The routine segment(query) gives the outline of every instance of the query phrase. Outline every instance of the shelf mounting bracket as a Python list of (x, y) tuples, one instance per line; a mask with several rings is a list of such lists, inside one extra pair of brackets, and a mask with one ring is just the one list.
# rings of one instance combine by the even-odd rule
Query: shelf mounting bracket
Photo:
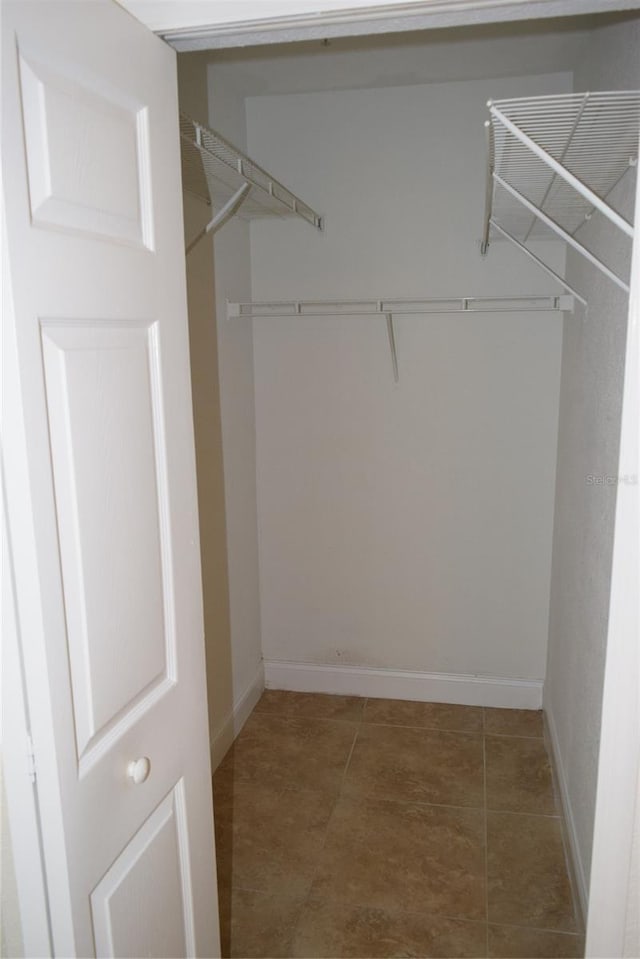
[(535, 205), (498, 174), (493, 172), (493, 180), (500, 185), (526, 208), (543, 222), (552, 230), (587, 259), (627, 293), (629, 292), (629, 286), (590, 251), (544, 212)]
[(587, 301), (568, 283), (539, 257), (528, 248), (509, 232), (502, 227), (493, 217), (490, 217), (489, 222), (490, 227), (493, 227), (543, 270), (557, 281), (561, 286), (584, 306), (587, 307)]
[(394, 381), (397, 385), (399, 381), (399, 374), (393, 320), (393, 314), (389, 312), (385, 314), (392, 361)]
[(251, 186), (248, 182), (244, 182), (221, 209), (215, 215), (209, 222), (194, 238), (186, 247), (186, 255), (188, 255), (201, 239), (209, 233), (215, 233), (235, 214), (249, 194)]

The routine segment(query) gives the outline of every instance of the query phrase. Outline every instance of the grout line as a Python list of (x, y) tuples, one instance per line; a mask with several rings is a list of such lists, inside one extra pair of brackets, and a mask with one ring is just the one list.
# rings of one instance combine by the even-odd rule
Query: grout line
[(395, 723), (389, 723), (367, 721), (362, 724), (369, 726), (377, 726), (386, 728), (411, 729), (422, 731), (449, 733), (454, 733), (472, 736), (482, 736), (482, 730), (477, 730), (454, 728), (450, 728), (435, 726), (415, 725)]
[(506, 809), (487, 807), (487, 811), (495, 814), (517, 816), (540, 818), (541, 819), (560, 820), (561, 817), (556, 814), (524, 811), (514, 811)]
[(489, 957), (489, 887), (488, 864), (488, 818), (487, 795), (487, 771), (486, 752), (485, 711), (483, 707), (482, 717), (483, 727), (483, 778), (484, 834), (484, 844), (485, 912), (486, 929), (485, 932), (485, 955)]
[[(382, 906), (378, 904), (340, 897), (333, 897), (329, 895), (313, 895), (309, 893), (305, 898), (305, 903), (309, 901), (343, 905), (351, 909), (376, 909), (392, 915), (427, 917), (442, 920), (466, 923), (474, 925), (486, 925), (485, 919), (475, 919), (454, 914), (435, 912), (428, 910), (409, 910), (396, 906)], [(250, 891), (269, 893), (273, 891), (266, 889), (254, 889), (238, 886), (237, 889), (243, 888)]]
[(332, 904), (338, 903), (352, 909), (372, 909), (381, 911), (389, 915), (419, 917), (464, 923), (472, 925), (487, 925), (483, 919), (475, 919), (453, 914), (434, 912), (427, 910), (407, 910), (397, 906), (385, 906), (359, 901), (321, 895), (319, 896), (311, 896), (307, 897), (314, 902)]
[(519, 739), (517, 740), (525, 739), (544, 743), (544, 736), (526, 736), (522, 734), (504, 733), (498, 733), (489, 731), (484, 734), (492, 738), (509, 739)]
[(328, 716), (298, 714), (289, 711), (261, 710), (256, 708), (253, 712), (260, 716), (267, 716), (287, 719), (345, 723), (388, 728), (411, 729), (423, 731), (460, 734), (470, 736), (476, 736), (487, 735), (493, 738), (508, 739), (523, 739), (544, 742), (544, 736), (526, 736), (521, 734), (488, 732), (478, 729), (451, 728), (439, 726), (376, 722), (364, 719), (364, 708), (359, 718), (340, 718)]
[[(556, 928), (533, 926), (516, 923), (490, 922), (480, 919), (474, 919), (446, 913), (433, 912), (429, 910), (407, 910), (394, 906), (392, 907), (382, 907), (382, 911), (389, 914), (398, 914), (402, 916), (419, 916), (471, 924), (476, 925), (483, 925), (501, 928), (507, 928), (522, 929), (562, 936), (575, 939), (581, 939), (584, 934)], [(367, 903), (338, 900), (323, 895), (313, 897), (310, 890), (305, 896), (301, 904), (301, 909), (309, 901), (332, 903), (339, 902), (355, 909), (381, 908)], [(240, 884), (231, 884), (229, 888), (233, 891), (245, 891), (268, 895), (274, 893), (272, 888)], [(297, 899), (300, 895), (292, 892), (286, 892), (281, 894), (283, 898)]]
[(358, 802), (371, 802), (394, 803), (398, 805), (412, 805), (430, 808), (448, 809), (473, 812), (482, 812), (483, 806), (465, 806), (442, 803), (428, 802), (412, 799), (403, 799), (392, 796), (384, 795), (385, 796), (368, 793), (364, 794), (352, 793), (345, 793), (345, 798)]
[[(385, 722), (365, 720), (366, 707), (370, 701), (377, 701), (369, 697), (354, 697), (363, 700), (363, 708), (358, 719), (352, 718), (339, 718), (332, 716), (324, 716), (313, 714), (308, 715), (296, 713), (286, 709), (260, 708), (259, 701), (252, 712), (262, 715), (276, 716), (291, 719), (307, 719), (361, 724), (394, 728), (407, 728), (440, 732), (459, 733), (471, 735), (487, 735), (499, 738), (544, 740), (544, 733), (537, 735), (528, 735), (520, 733), (494, 732), (486, 729), (485, 712), (487, 707), (476, 707), (472, 706), (460, 708), (482, 709), (482, 728), (478, 729), (418, 724)], [(312, 695), (329, 695), (327, 694), (308, 694)], [(337, 696), (339, 694), (328, 694)]]
[(298, 915), (294, 923), (291, 936), (292, 942), (295, 935), (302, 917), (303, 911), (311, 898), (312, 894), (313, 885), (318, 872), (325, 847), (331, 823), (334, 816), (337, 805), (342, 794), (342, 788), (355, 746), (358, 734), (358, 728), (356, 728), (351, 746), (346, 762), (339, 788), (332, 805), (330, 813), (325, 826), (321, 844), (317, 856), (315, 868), (312, 872), (310, 879), (308, 892), (304, 897), (299, 909)]
[(349, 753), (347, 759), (341, 780), (340, 787), (338, 794), (340, 798), (349, 767), (359, 733), (359, 729), (356, 729)]
[(583, 936), (578, 932), (572, 932), (555, 928), (542, 927), (536, 926), (531, 926), (515, 923), (491, 922), (490, 921), (489, 926), (495, 926), (503, 928), (512, 928), (532, 930), (537, 932), (550, 933), (556, 935), (562, 935), (579, 939)]
[(299, 721), (330, 722), (344, 724), (357, 725), (361, 724), (361, 719), (357, 718), (341, 718), (313, 715), (309, 715), (283, 711), (267, 710), (258, 710), (254, 713), (259, 717), (266, 717)]
[[(357, 793), (345, 794), (347, 798), (353, 801), (369, 801), (395, 803), (402, 805), (412, 805), (468, 811), (481, 811), (485, 809), (493, 814), (530, 818), (560, 820), (561, 816), (553, 814), (495, 808), (488, 807), (486, 797), (480, 805), (462, 805), (450, 803), (429, 802), (418, 799), (406, 799), (391, 795), (377, 795), (369, 792), (363, 796)], [(267, 781), (264, 785), (278, 791), (296, 793), (313, 791), (313, 786), (296, 787), (296, 780), (292, 779), (280, 785), (273, 785)], [(342, 795), (342, 790), (352, 755), (355, 748), (357, 733), (356, 733), (345, 765), (336, 799)], [(261, 786), (261, 780), (239, 778), (235, 780), (236, 784), (244, 786)]]

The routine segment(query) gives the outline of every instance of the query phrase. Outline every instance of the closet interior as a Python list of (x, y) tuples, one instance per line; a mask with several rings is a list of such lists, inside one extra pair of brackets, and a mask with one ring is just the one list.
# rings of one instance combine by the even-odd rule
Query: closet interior
[(544, 711), (579, 905), (586, 912), (616, 490), (617, 461), (640, 114), (640, 19), (628, 13), (179, 54), (179, 71), (186, 249), (213, 766), (218, 766), (266, 687), (281, 690)]

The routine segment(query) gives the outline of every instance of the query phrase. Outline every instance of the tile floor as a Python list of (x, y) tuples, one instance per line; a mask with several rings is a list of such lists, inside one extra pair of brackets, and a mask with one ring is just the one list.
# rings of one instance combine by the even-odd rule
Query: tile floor
[(223, 956), (246, 957), (516, 957), (538, 959), (582, 956), (583, 941), (576, 923), (540, 712), (293, 693), (267, 690), (214, 776), (214, 790)]

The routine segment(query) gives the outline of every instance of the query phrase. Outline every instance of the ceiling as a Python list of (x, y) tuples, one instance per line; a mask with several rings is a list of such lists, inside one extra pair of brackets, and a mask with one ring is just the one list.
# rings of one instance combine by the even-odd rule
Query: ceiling
[(410, 85), (571, 71), (593, 27), (626, 16), (618, 14), (497, 24), (368, 37), (339, 38), (180, 55), (203, 57), (214, 66), (218, 80), (242, 96), (256, 96)]

